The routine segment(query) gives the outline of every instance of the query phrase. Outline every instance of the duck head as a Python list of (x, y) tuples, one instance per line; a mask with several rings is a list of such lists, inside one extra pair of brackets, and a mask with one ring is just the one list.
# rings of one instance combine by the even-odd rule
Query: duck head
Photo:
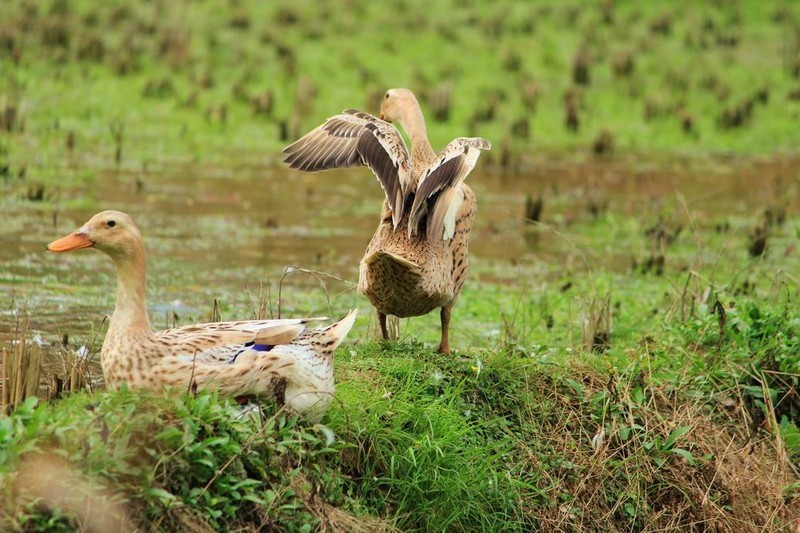
[(72, 233), (48, 244), (47, 249), (53, 252), (66, 252), (85, 248), (94, 247), (115, 259), (131, 256), (142, 247), (142, 239), (140, 231), (129, 215), (118, 211), (108, 210), (95, 215), (81, 227)]
[(399, 122), (405, 129), (405, 124), (408, 120), (408, 113), (412, 110), (419, 109), (419, 104), (415, 96), (409, 89), (401, 88), (393, 88), (386, 92), (380, 108), (380, 118), (388, 122)]

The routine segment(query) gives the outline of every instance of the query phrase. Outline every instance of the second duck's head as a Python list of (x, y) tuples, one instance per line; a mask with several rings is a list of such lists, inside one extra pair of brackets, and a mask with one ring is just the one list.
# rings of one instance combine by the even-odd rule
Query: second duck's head
[(401, 88), (394, 88), (388, 90), (385, 94), (380, 109), (380, 119), (390, 122), (399, 122), (405, 129), (405, 124), (409, 111), (419, 109), (419, 104), (415, 96), (409, 89)]
[(94, 247), (115, 259), (129, 257), (142, 249), (142, 240), (140, 231), (129, 215), (118, 211), (108, 210), (96, 214), (81, 227), (72, 233), (49, 244), (46, 249), (55, 252), (66, 252), (83, 248)]

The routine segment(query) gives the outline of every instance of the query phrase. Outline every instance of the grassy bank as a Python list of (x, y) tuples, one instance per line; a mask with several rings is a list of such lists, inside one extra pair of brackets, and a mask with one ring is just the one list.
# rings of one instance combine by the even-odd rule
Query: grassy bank
[(684, 320), (663, 321), (633, 342), (620, 344), (605, 352), (537, 346), (509, 338), (500, 350), (471, 349), (446, 358), (413, 341), (390, 346), (362, 342), (337, 353), (337, 399), (323, 425), (310, 426), (265, 406), (262, 413), (241, 414), (239, 407), (211, 396), (165, 398), (130, 392), (75, 394), (57, 403), (35, 407), (31, 400), (0, 421), (0, 455), (4, 528), (90, 528), (109, 523), (168, 530), (187, 526), (197, 530), (275, 527), (297, 532), (312, 528), (431, 530), (676, 530), (718, 528), (723, 530), (780, 529), (799, 519), (798, 479), (793, 466), (800, 455), (797, 390), (800, 317), (787, 301), (773, 305), (740, 298), (735, 310), (727, 305), (714, 316), (704, 308)]
[(275, 527), (290, 531), (329, 528), (349, 530), (582, 530), (782, 529), (800, 519), (796, 466), (800, 451), (797, 353), (800, 348), (800, 317), (788, 296), (768, 300), (722, 292), (676, 300), (666, 316), (652, 316), (650, 328), (624, 335), (631, 319), (615, 312), (615, 335), (610, 347), (600, 319), (597, 330), (571, 342), (558, 341), (565, 329), (551, 325), (552, 335), (533, 333), (534, 316), (510, 318), (496, 348), (470, 348), (446, 358), (412, 339), (392, 346), (363, 341), (340, 349), (336, 357), (337, 399), (322, 425), (310, 426), (263, 405), (264, 412), (242, 415), (239, 407), (210, 396), (166, 398), (130, 393), (78, 393), (50, 405), (27, 403), (0, 421), (0, 478), (4, 493), (4, 528), (87, 528), (109, 523), (167, 530), (184, 527), (200, 530)]

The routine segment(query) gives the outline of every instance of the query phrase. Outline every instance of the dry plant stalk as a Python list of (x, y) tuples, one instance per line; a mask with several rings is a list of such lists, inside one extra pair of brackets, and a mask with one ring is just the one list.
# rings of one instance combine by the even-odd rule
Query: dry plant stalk
[(611, 347), (611, 335), (612, 317), (610, 293), (608, 292), (598, 298), (593, 296), (587, 303), (587, 309), (581, 321), (582, 329), (582, 339), (584, 349), (596, 352), (602, 352)]
[(248, 301), (248, 305), (251, 319), (256, 320), (263, 320), (268, 318), (273, 318), (274, 314), (272, 304), (272, 298), (271, 287), (268, 283), (266, 294), (264, 290), (264, 284), (262, 281), (259, 285), (258, 296), (257, 300), (258, 306), (254, 305), (256, 300), (248, 287), (245, 284), (244, 288)]
[(64, 393), (69, 393), (91, 388), (91, 383), (89, 377), (90, 373), (88, 365), (91, 358), (79, 353), (69, 350), (65, 347), (59, 352), (59, 356), (64, 377), (54, 374), (50, 378), (50, 387), (48, 400), (60, 397)]
[(28, 397), (37, 395), (39, 388), (42, 369), (41, 365), (42, 355), (40, 347), (30, 339), (30, 322), (26, 313), (22, 318), (18, 317), (15, 326), (14, 335), (15, 343), (10, 351), (3, 350), (2, 359), (2, 391), (0, 407), (9, 410), (25, 401)]
[(312, 276), (317, 280), (324, 292), (328, 309), (328, 313), (332, 316), (330, 301), (331, 303), (331, 296), (327, 286), (323, 280), (323, 276), (346, 284), (351, 288), (341, 292), (346, 292), (356, 287), (356, 284), (348, 281), (340, 277), (321, 271), (303, 268), (298, 266), (286, 266), (279, 282), (278, 291), (277, 314), (277, 318), (281, 318), (282, 291), (284, 279), (291, 274), (300, 272), (308, 274)]
[(222, 319), (220, 298), (214, 298), (210, 322), (220, 322)]

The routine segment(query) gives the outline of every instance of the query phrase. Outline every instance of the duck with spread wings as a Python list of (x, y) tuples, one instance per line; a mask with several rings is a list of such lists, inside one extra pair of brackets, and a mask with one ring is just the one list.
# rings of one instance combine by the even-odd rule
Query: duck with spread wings
[[(440, 352), (450, 353), (449, 328), (452, 307), (459, 294), (468, 270), (468, 245), (477, 205), (473, 190), (463, 182), (475, 165), (482, 150), (490, 150), (490, 142), (482, 138), (455, 138), (437, 155), (430, 145), (420, 105), (411, 90), (399, 88), (387, 91), (381, 105), (380, 118), (361, 111), (349, 110), (328, 119), (324, 123), (284, 149), (284, 161), (292, 168), (305, 171), (318, 171), (336, 168), (367, 166), (375, 173), (385, 193), (380, 222), (361, 262), (358, 289), (376, 307), (383, 339), (389, 338), (386, 320), (388, 315), (400, 317), (421, 316), (441, 307), (441, 333)], [(411, 145), (410, 154), (399, 131), (393, 125), (397, 122), (408, 135)]]

